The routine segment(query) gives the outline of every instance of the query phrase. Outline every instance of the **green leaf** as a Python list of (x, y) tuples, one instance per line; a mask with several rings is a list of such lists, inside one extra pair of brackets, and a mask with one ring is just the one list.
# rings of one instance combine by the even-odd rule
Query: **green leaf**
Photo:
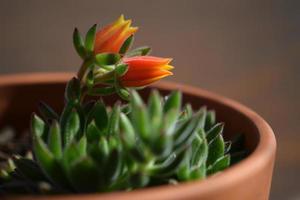
[(81, 137), (81, 138), (77, 144), (78, 151), (80, 156), (86, 155), (87, 151), (87, 140), (85, 136)]
[(190, 177), (190, 172), (191, 172), (189, 167), (188, 165), (184, 165), (182, 164), (178, 169), (176, 173), (177, 177), (179, 181), (188, 181)]
[(60, 158), (62, 155), (62, 141), (60, 128), (59, 123), (55, 120), (54, 120), (50, 128), (48, 138), (48, 143), (49, 149), (56, 158)]
[(225, 153), (224, 151), (225, 155), (227, 152), (228, 154), (231, 148), (232, 142), (231, 141), (227, 141), (223, 144), (225, 144)]
[(184, 119), (188, 119), (188, 118), (192, 117), (193, 113), (193, 110), (191, 104), (186, 104), (183, 109), (183, 111), (180, 116), (179, 118), (180, 120)]
[(122, 159), (120, 150), (116, 149), (113, 149), (110, 154), (107, 161), (106, 166), (104, 172), (105, 170), (105, 176), (108, 183), (109, 184), (110, 184), (116, 180), (120, 174), (121, 173), (121, 169)]
[(39, 112), (40, 112), (42, 116), (45, 121), (52, 120), (58, 120), (59, 118), (58, 114), (49, 106), (45, 103), (41, 101), (40, 101), (38, 106)]
[(212, 110), (208, 111), (207, 113), (205, 125), (205, 131), (207, 131), (213, 127), (216, 122), (216, 115), (214, 111)]
[(70, 181), (73, 187), (79, 192), (96, 192), (100, 181), (100, 177), (98, 177), (98, 170), (96, 165), (91, 158), (87, 157), (82, 157), (76, 161), (72, 164), (68, 175)]
[(230, 162), (230, 154), (229, 156), (228, 154), (224, 156), (215, 161), (211, 166), (209, 166), (207, 173), (209, 174), (213, 174), (217, 172), (221, 171), (227, 168), (228, 166), (229, 168)]
[(132, 105), (131, 118), (132, 123), (135, 130), (143, 140), (148, 141), (150, 140), (151, 134), (150, 136), (151, 130), (149, 116), (146, 108), (141, 98), (136, 91), (132, 91), (131, 96), (132, 94), (131, 105)]
[(88, 116), (88, 123), (89, 123), (93, 120), (94, 120), (96, 125), (99, 130), (100, 131), (102, 132), (106, 130), (108, 123), (108, 117), (105, 105), (104, 104), (101, 100), (100, 100), (96, 102), (93, 108), (90, 112)]
[(147, 55), (151, 52), (151, 48), (147, 46), (142, 46), (144, 47), (140, 47), (135, 49), (131, 51), (127, 54), (128, 57), (139, 56), (143, 56)]
[(167, 164), (157, 165), (152, 168), (149, 173), (154, 176), (164, 177), (169, 176), (170, 176), (175, 173), (181, 164), (184, 160), (187, 155), (188, 150), (183, 150), (175, 156), (175, 157), (172, 161)]
[(197, 132), (197, 131), (203, 120), (204, 117), (205, 119), (205, 113), (200, 111), (198, 111), (194, 116), (185, 122), (178, 128), (177, 129), (174, 136), (175, 138), (175, 148), (179, 148), (184, 144), (189, 143), (193, 137)]
[(55, 183), (63, 187), (68, 187), (68, 183), (62, 168), (60, 164), (57, 161), (54, 156), (49, 150), (44, 142), (39, 138), (35, 138), (33, 142), (33, 145), (35, 156), (39, 165), (47, 176), (50, 179)]
[(120, 116), (120, 124), (121, 134), (121, 138), (124, 142), (126, 147), (131, 148), (135, 146), (135, 132), (133, 127), (130, 121), (127, 116), (123, 113), (121, 113)]
[[(199, 167), (204, 164), (205, 164), (207, 159), (208, 153), (208, 146), (207, 141), (199, 136), (199, 134), (198, 134), (193, 141), (192, 144), (193, 152), (192, 150), (191, 165), (194, 167)], [(202, 130), (201, 128), (198, 132), (203, 132), (202, 134), (204, 134), (203, 128)]]
[(107, 140), (105, 137), (101, 137), (97, 142), (89, 143), (87, 147), (88, 155), (90, 155), (97, 164), (99, 168), (99, 169), (103, 171), (104, 167), (105, 164), (108, 158), (109, 154), (109, 145)]
[(90, 123), (89, 124), (87, 128), (86, 135), (88, 142), (98, 141), (100, 139), (101, 133), (97, 127), (94, 120)]
[(83, 135), (85, 131), (86, 125), (86, 117), (84, 109), (82, 105), (80, 104), (76, 104), (75, 107), (75, 109), (78, 115), (80, 123), (79, 125), (80, 127), (80, 131), (79, 129), (77, 136), (76, 134), (76, 139), (80, 139)]
[(200, 180), (205, 178), (206, 176), (206, 166), (204, 162), (200, 167), (195, 168), (191, 169), (190, 173), (189, 180)]
[(128, 37), (122, 45), (119, 51), (120, 54), (125, 54), (131, 46), (134, 40), (134, 36), (132, 35)]
[(153, 90), (150, 95), (148, 103), (148, 108), (149, 116), (153, 121), (153, 118), (158, 118), (162, 117), (162, 103), (161, 98), (158, 91), (157, 90)]
[(63, 153), (62, 161), (65, 171), (68, 172), (70, 168), (72, 163), (73, 163), (77, 160), (86, 155), (86, 151), (87, 145), (86, 140), (83, 138), (78, 142), (73, 141), (71, 144), (66, 147)]
[(108, 158), (110, 150), (109, 148), (109, 144), (106, 138), (105, 137), (101, 137), (99, 141), (98, 147), (99, 149), (99, 155), (98, 155), (100, 158), (98, 160), (100, 159), (102, 163), (106, 162)]
[(45, 122), (39, 117), (34, 113), (32, 114), (31, 123), (31, 131), (34, 137), (42, 137), (46, 130), (47, 130)]
[(148, 109), (149, 117), (151, 121), (151, 123), (152, 129), (154, 133), (158, 132), (161, 126), (162, 122), (163, 115), (162, 110), (162, 103), (161, 98), (157, 90), (153, 90), (150, 95), (148, 103)]
[(77, 28), (76, 27), (73, 33), (73, 44), (79, 56), (83, 59), (85, 59), (86, 55), (86, 52), (84, 46), (84, 42), (82, 37), (79, 32)]
[(64, 133), (63, 138), (64, 143), (66, 146), (70, 144), (76, 136), (78, 133), (79, 135), (80, 127), (80, 119), (78, 113), (74, 110), (72, 110), (66, 121), (66, 122), (63, 133)]
[(120, 109), (120, 103), (117, 102), (114, 106), (110, 114), (109, 121), (108, 119), (108, 124), (107, 135), (113, 135), (118, 134), (119, 130), (119, 125)]
[(120, 77), (124, 75), (128, 70), (128, 65), (126, 64), (119, 64), (118, 66), (117, 64), (115, 71), (118, 77), (119, 76)]
[(85, 42), (85, 47), (88, 52), (93, 52), (94, 50), (95, 37), (96, 35), (97, 24), (94, 24), (88, 31), (86, 35)]
[(215, 138), (219, 135), (222, 134), (224, 127), (224, 123), (219, 123), (217, 124), (210, 129), (207, 133), (207, 134), (206, 138), (208, 143), (209, 143)]
[(127, 89), (120, 87), (115, 87), (117, 94), (124, 100), (129, 101), (130, 99), (130, 95)]
[(98, 54), (95, 56), (95, 60), (98, 66), (99, 64), (100, 68), (102, 66), (109, 65), (113, 65), (117, 63), (118, 61), (119, 63), (120, 58), (121, 58), (119, 54), (109, 53), (100, 53), (102, 54)]
[(168, 135), (172, 135), (175, 129), (176, 124), (178, 116), (178, 110), (176, 109), (172, 109), (168, 111), (165, 115), (162, 121), (163, 124), (162, 124), (164, 132)]
[(165, 134), (161, 134), (160, 136), (159, 134), (159, 138), (152, 142), (151, 146), (152, 152), (160, 158), (163, 158), (167, 156), (171, 153), (173, 145), (173, 137), (170, 135)]
[(209, 146), (208, 156), (207, 161), (207, 166), (211, 165), (212, 164), (217, 160), (224, 155), (225, 149), (224, 145), (224, 141), (222, 135), (218, 135), (215, 139), (210, 142), (208, 146)]
[(65, 98), (67, 102), (79, 102), (81, 94), (80, 82), (77, 78), (73, 77), (67, 84), (65, 91)]
[(165, 102), (163, 110), (166, 114), (169, 110), (174, 109), (178, 111), (179, 112), (181, 106), (181, 102), (182, 96), (181, 92), (177, 91), (173, 91), (167, 98), (166, 102)]

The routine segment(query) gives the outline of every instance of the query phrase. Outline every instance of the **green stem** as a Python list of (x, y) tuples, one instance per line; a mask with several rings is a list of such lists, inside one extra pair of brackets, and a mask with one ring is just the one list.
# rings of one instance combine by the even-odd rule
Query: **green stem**
[(91, 59), (85, 59), (80, 68), (77, 74), (78, 78), (80, 81), (81, 83), (86, 73), (88, 68), (93, 64), (93, 60)]

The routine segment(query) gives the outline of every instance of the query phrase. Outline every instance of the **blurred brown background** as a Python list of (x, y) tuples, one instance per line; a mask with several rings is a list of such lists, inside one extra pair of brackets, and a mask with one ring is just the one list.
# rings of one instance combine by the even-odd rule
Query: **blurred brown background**
[(128, 17), (134, 19), (134, 24), (140, 27), (136, 39), (136, 46), (147, 44), (152, 46), (154, 55), (173, 57), (176, 68), (175, 75), (171, 80), (199, 86), (237, 100), (252, 108), (264, 117), (272, 126), (276, 134), (278, 142), (278, 154), (272, 188), (271, 199), (276, 200), (288, 199), (293, 200), (300, 199), (300, 144), (300, 128), (299, 124), (300, 114), (300, 93), (298, 87), (300, 83), (300, 1), (285, 0), (277, 1), (255, 0), (204, 1), (190, 0), (181, 1), (169, 0), (152, 1), (136, 0), (132, 1), (118, 0), (69, 1), (21, 0), (0, 0), (0, 74), (16, 73), (38, 71), (74, 71), (78, 69), (80, 61), (73, 49), (71, 37), (75, 25), (81, 30), (86, 30), (94, 23), (105, 24), (113, 20), (123, 13)]

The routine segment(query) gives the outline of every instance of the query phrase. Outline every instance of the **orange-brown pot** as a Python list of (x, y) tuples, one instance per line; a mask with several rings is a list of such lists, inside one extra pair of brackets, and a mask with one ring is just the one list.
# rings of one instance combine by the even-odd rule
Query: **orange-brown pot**
[[(13, 196), (3, 197), (7, 199), (31, 200), (35, 199), (68, 200), (189, 200), (193, 199), (210, 200), (264, 200), (268, 199), (269, 195), (276, 148), (276, 141), (272, 130), (268, 124), (257, 114), (248, 108), (234, 101), (198, 88), (184, 85), (167, 82), (161, 82), (151, 87), (157, 88), (163, 93), (167, 93), (171, 90), (178, 89), (183, 92), (183, 98), (184, 102), (190, 102), (194, 108), (198, 108), (203, 105), (216, 110), (218, 121), (225, 121), (225, 137), (230, 138), (236, 133), (241, 133), (245, 134), (246, 142), (246, 148), (252, 152), (249, 156), (237, 164), (229, 168), (222, 172), (207, 178), (206, 180), (183, 183), (176, 186), (168, 185), (150, 188), (140, 189), (129, 192), (117, 192), (102, 194), (60, 195), (50, 196)], [(33, 74), (25, 74), (0, 76), (0, 128), (7, 125), (15, 127), (18, 132), (22, 132), (29, 127), (29, 121), (31, 113), (36, 110), (36, 105), (39, 100), (45, 101), (57, 109), (61, 109), (63, 105), (63, 93), (65, 82), (71, 78), (72, 74), (68, 73), (35, 73)], [(109, 97), (104, 100), (108, 103), (114, 101), (116, 97)], [(145, 98), (148, 94), (150, 89), (146, 89), (141, 92)]]

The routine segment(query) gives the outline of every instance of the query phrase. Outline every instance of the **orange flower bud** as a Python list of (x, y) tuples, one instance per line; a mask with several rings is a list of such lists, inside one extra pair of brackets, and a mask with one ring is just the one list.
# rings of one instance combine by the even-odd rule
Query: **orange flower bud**
[(122, 45), (129, 36), (135, 33), (138, 29), (137, 27), (131, 27), (131, 20), (125, 20), (123, 15), (121, 15), (116, 21), (111, 24), (104, 27), (99, 31), (96, 33), (95, 44), (94, 53), (97, 54), (106, 52), (113, 53), (118, 53)]
[(169, 65), (172, 59), (168, 58), (164, 58), (149, 56), (135, 56), (137, 57), (124, 58), (122, 61), (128, 65), (128, 70), (121, 78), (121, 84), (125, 87), (139, 87), (148, 85), (165, 77), (174, 74), (168, 70), (174, 69), (173, 68), (173, 66)]

